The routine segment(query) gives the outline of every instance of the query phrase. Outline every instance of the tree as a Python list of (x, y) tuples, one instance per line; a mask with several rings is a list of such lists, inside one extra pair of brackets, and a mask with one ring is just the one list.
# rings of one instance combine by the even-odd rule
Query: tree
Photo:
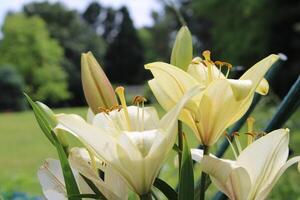
[(60, 65), (63, 57), (63, 52), (56, 40), (50, 38), (48, 31), (43, 20), (38, 17), (27, 17), (22, 14), (11, 14), (6, 17), (3, 27), (3, 39), (0, 44), (0, 64), (10, 64), (14, 66), (20, 75), (22, 75), (26, 86), (25, 91), (34, 98), (38, 98), (41, 100), (51, 103), (56, 103), (59, 101), (65, 100), (71, 96), (67, 90), (67, 78), (66, 74)]
[(139, 84), (143, 82), (144, 76), (144, 61), (143, 50), (142, 45), (133, 24), (126, 7), (122, 7), (120, 10), (120, 15), (122, 16), (122, 20), (120, 24), (118, 33), (110, 45), (108, 49), (105, 57), (106, 65), (106, 71), (111, 81), (116, 83), (135, 84)]
[(25, 106), (24, 96), (23, 94), (24, 84), (22, 76), (15, 70), (13, 66), (6, 65), (2, 65), (1, 67), (0, 65), (0, 89), (1, 93), (0, 104), (0, 109), (1, 111), (10, 110), (22, 110)]
[(82, 19), (80, 15), (77, 11), (71, 10), (67, 10), (62, 4), (58, 3), (51, 4), (47, 2), (43, 2), (41, 3), (30, 3), (24, 6), (24, 12), (29, 16), (39, 16), (45, 21), (50, 33), (51, 37), (55, 38), (64, 49), (64, 55), (63, 66), (66, 71), (68, 75), (69, 90), (71, 91), (73, 98), (69, 103), (72, 105), (83, 105), (85, 102), (81, 84), (80, 73), (80, 57), (82, 52), (92, 51), (96, 58), (100, 58), (103, 56), (106, 49), (106, 45), (102, 39), (88, 23)]

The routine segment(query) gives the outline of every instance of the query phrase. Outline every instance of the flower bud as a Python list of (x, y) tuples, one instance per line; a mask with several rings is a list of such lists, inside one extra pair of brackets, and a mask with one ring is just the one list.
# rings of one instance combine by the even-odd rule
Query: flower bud
[(104, 108), (109, 108), (118, 104), (116, 98), (115, 93), (111, 84), (101, 67), (96, 60), (91, 52), (83, 53), (81, 57), (81, 70), (82, 84), (86, 100), (89, 106), (96, 115), (99, 111), (99, 107)]
[(193, 54), (192, 37), (190, 32), (187, 26), (182, 26), (178, 32), (176, 38), (172, 51), (171, 58), (171, 64), (176, 66), (184, 70), (185, 71), (187, 70), (188, 66), (192, 60)]

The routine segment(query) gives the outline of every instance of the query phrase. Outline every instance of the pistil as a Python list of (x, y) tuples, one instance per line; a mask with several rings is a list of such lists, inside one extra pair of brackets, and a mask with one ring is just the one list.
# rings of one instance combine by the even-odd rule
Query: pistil
[(128, 131), (131, 131), (132, 130), (131, 123), (127, 107), (125, 98), (124, 91), (125, 90), (124, 87), (117, 87), (115, 90), (115, 91), (117, 94), (121, 103), (124, 113), (128, 128)]

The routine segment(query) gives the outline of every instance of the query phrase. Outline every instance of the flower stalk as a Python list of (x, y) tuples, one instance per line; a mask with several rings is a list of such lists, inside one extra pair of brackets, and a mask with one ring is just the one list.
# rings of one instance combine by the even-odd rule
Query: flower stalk
[[(201, 183), (200, 188), (200, 200), (205, 200), (206, 183), (206, 180), (208, 176), (208, 174), (202, 171), (201, 176), (200, 185)], [(205, 155), (209, 155), (209, 146), (203, 145), (203, 154)]]
[(140, 200), (152, 200), (152, 196), (150, 191), (149, 193), (144, 194), (139, 196)]
[(180, 178), (181, 167), (182, 159), (183, 143), (183, 128), (182, 123), (179, 119), (178, 121), (178, 146), (180, 151), (178, 151), (178, 157), (179, 169), (178, 167), (179, 172), (179, 176)]

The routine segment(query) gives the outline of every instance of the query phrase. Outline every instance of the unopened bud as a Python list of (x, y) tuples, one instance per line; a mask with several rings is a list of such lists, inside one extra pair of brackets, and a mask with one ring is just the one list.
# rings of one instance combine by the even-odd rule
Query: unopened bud
[(86, 100), (89, 106), (96, 115), (99, 111), (98, 108), (100, 107), (105, 108), (109, 108), (118, 104), (116, 98), (115, 93), (111, 84), (101, 67), (96, 60), (91, 52), (83, 53), (81, 57), (81, 72), (82, 84)]
[(180, 30), (178, 31), (175, 42), (173, 46), (171, 57), (171, 64), (180, 68), (184, 70), (185, 71), (187, 70), (188, 66), (191, 62), (193, 57), (193, 53), (192, 38), (191, 34), (187, 26), (182, 26)]

